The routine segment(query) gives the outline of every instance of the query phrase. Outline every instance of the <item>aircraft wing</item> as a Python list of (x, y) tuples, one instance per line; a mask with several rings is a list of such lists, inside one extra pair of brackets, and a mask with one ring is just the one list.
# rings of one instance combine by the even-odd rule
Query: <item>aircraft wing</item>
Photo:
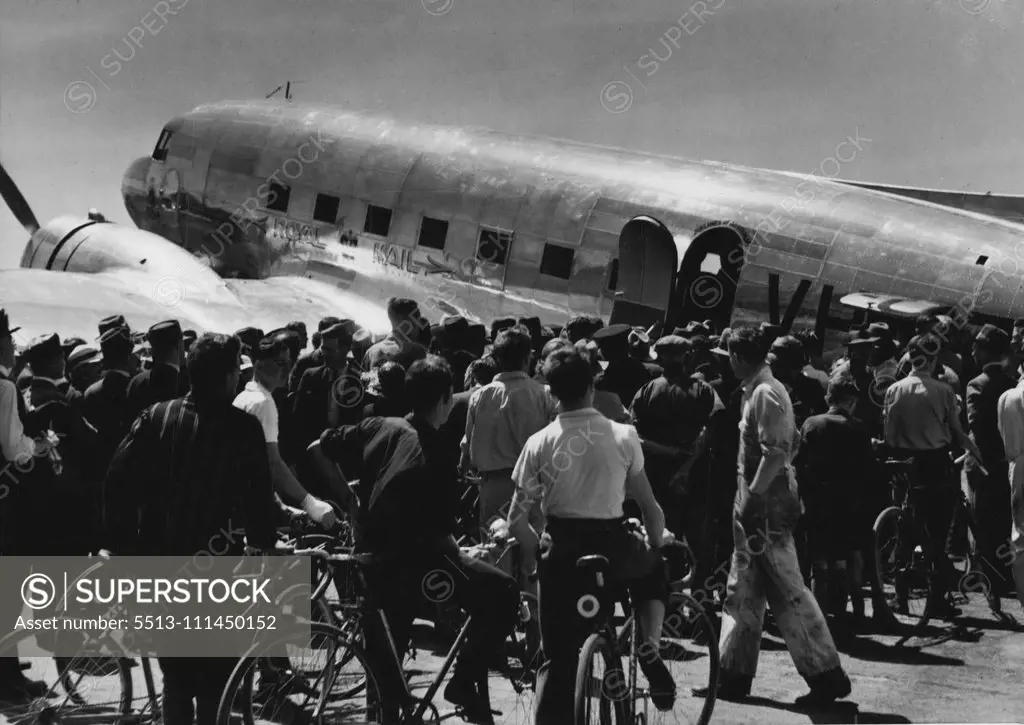
[(384, 306), (328, 284), (298, 277), (282, 277), (263, 280), (226, 280), (228, 295), (218, 295), (216, 299), (190, 297), (191, 290), (171, 282), (167, 291), (155, 286), (153, 275), (126, 269), (96, 274), (27, 269), (0, 270), (0, 307), (7, 310), (12, 325), (23, 328), (15, 334), (17, 344), (26, 344), (33, 336), (57, 332), (62, 338), (78, 336), (88, 340), (94, 337), (98, 322), (106, 316), (123, 314), (133, 330), (143, 330), (160, 321), (172, 318), (180, 320), (183, 328), (204, 331), (232, 332), (246, 326), (256, 326), (268, 331), (294, 320), (301, 320), (314, 329), (320, 319), (327, 316), (348, 317), (376, 335), (385, 332), (390, 328)]

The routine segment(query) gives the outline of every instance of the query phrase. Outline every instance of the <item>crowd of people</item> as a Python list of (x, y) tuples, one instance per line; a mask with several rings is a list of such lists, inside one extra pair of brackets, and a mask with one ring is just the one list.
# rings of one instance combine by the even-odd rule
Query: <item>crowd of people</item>
[[(892, 499), (879, 454), (911, 458), (926, 491), (913, 502), (933, 540), (927, 554), (940, 572), (960, 475), (950, 454), (966, 452), (966, 476), (990, 607), (999, 612), (1001, 595), (1024, 594), (1024, 538), (1024, 382), (1016, 383), (1024, 348), (1024, 320), (1008, 332), (993, 325), (957, 325), (948, 317), (921, 317), (907, 330), (878, 321), (852, 331), (844, 354), (827, 365), (814, 332), (788, 333), (775, 325), (717, 331), (709, 321), (650, 331), (582, 316), (555, 328), (535, 318), (495, 320), (489, 328), (455, 316), (430, 325), (413, 299), (391, 299), (387, 305), (393, 331), (378, 342), (351, 319), (324, 318), (309, 339), (302, 320), (269, 332), (253, 328), (198, 336), (172, 319), (138, 332), (120, 315), (99, 322), (97, 343), (45, 335), (16, 350), (7, 314), (0, 312), (0, 433), (3, 459), (0, 555), (75, 555), (105, 550), (124, 555), (192, 555), (226, 527), (243, 528), (250, 545), (273, 548), (281, 518), (304, 516), (331, 530), (346, 510), (353, 514), (357, 546), (377, 556), (367, 578), (383, 603), (396, 642), (407, 647), (425, 572), (451, 571), (458, 603), (473, 615), (473, 628), (444, 695), (478, 722), (489, 720), (488, 658), (514, 625), (521, 586), (539, 582), (545, 664), (538, 679), (536, 723), (570, 722), (575, 659), (587, 631), (575, 613), (574, 561), (585, 554), (603, 553), (634, 598), (645, 639), (658, 643), (669, 588), (657, 549), (684, 536), (695, 553), (697, 583), (721, 633), (720, 699), (745, 698), (751, 690), (767, 607), (811, 691), (800, 700), (809, 704), (847, 697), (852, 689), (837, 652), (867, 626), (863, 583), (872, 566), (871, 523)], [(212, 721), (232, 660), (163, 658), (165, 722)], [(480, 532), (504, 519), (521, 548), (525, 583), (463, 552), (454, 538), (466, 485), (476, 486)], [(653, 646), (641, 662), (659, 709), (671, 708), (677, 689)], [(13, 656), (0, 660), (0, 697), (10, 700), (42, 694)], [(937, 576), (927, 602), (936, 617), (955, 615)], [(624, 522), (642, 518), (649, 540), (638, 543)], [(0, 621), (14, 624), (18, 607), (4, 598)]]

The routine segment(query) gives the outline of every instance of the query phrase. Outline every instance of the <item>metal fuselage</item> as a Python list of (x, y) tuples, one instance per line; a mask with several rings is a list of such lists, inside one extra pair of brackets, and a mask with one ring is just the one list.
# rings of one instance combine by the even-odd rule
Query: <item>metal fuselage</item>
[(839, 299), (856, 292), (955, 307), (982, 319), (1024, 317), (1022, 225), (819, 178), (631, 152), (554, 139), (507, 135), (487, 130), (419, 125), (332, 108), (269, 102), (225, 102), (202, 106), (166, 124), (152, 156), (136, 160), (123, 177), (123, 195), (135, 224), (209, 259), (222, 276), (298, 275), (326, 280), (376, 301), (395, 295), (417, 298), (430, 316), (456, 312), (478, 320), (535, 315), (554, 325), (580, 314), (643, 325), (711, 319), (720, 325), (769, 320), (787, 326), (812, 327), (834, 342), (859, 316)]

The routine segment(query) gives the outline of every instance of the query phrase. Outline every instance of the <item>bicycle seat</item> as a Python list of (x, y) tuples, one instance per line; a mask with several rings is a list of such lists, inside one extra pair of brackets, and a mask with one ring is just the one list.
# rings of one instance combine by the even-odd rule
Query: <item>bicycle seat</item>
[(578, 558), (576, 564), (577, 568), (588, 573), (598, 573), (605, 572), (609, 565), (609, 561), (606, 556), (596, 555), (589, 555)]

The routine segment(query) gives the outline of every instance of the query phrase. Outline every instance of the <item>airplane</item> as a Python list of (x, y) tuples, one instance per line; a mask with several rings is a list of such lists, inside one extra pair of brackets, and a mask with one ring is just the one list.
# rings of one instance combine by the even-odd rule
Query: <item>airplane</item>
[[(31, 236), (18, 270), (5, 271), (0, 302), (16, 301), (46, 324), (63, 304), (82, 314), (122, 311), (121, 293), (126, 291), (139, 316), (168, 316), (165, 297), (198, 329), (223, 329), (338, 313), (344, 307), (376, 334), (387, 327), (383, 301), (390, 296), (416, 297), (430, 317), (456, 313), (482, 322), (504, 316), (538, 316), (547, 324), (562, 324), (573, 315), (592, 314), (612, 323), (666, 327), (708, 318), (718, 327), (768, 320), (788, 330), (808, 326), (832, 346), (842, 343), (850, 327), (877, 316), (907, 320), (925, 312), (952, 312), (975, 321), (1004, 321), (1024, 315), (1017, 242), (1024, 227), (1008, 220), (819, 177), (648, 154), (563, 140), (410, 123), (336, 108), (266, 101), (233, 101), (204, 105), (165, 124), (152, 153), (131, 163), (122, 178), (122, 194), (137, 231), (91, 219), (61, 217), (40, 230), (24, 203), (8, 202)], [(71, 272), (75, 282), (56, 282), (42, 270)]]
[(312, 280), (285, 276), (262, 280), (224, 280), (187, 251), (150, 232), (107, 222), (103, 215), (92, 209), (85, 219), (66, 214), (41, 226), (24, 197), (5, 169), (0, 164), (0, 194), (29, 236), (22, 258), (21, 269), (0, 269), (0, 307), (6, 310), (13, 326), (20, 327), (15, 342), (22, 345), (37, 335), (56, 332), (63, 338), (88, 336), (102, 318), (122, 313), (134, 330), (144, 330), (155, 323), (172, 318), (180, 320), (182, 328), (229, 333), (252, 324), (271, 331), (296, 319), (313, 325), (325, 315), (348, 316), (356, 322), (359, 343), (384, 335), (390, 327), (385, 311), (346, 291)]
[(977, 201), (982, 195), (889, 187), (587, 145), (569, 140), (505, 134), (479, 128), (434, 126), (325, 106), (264, 101), (224, 101), (200, 106), (164, 125), (152, 154), (132, 162), (122, 179), (122, 195), (133, 222), (195, 254), (222, 276), (263, 279), (285, 274), (319, 280), (378, 303), (392, 294), (417, 298), (433, 315), (456, 314), (483, 321), (506, 316), (539, 316), (544, 323), (561, 324), (574, 315), (597, 315), (607, 322), (671, 328), (688, 320), (711, 320), (718, 327), (767, 320), (784, 328), (809, 327), (834, 346), (852, 326), (878, 316), (907, 321), (919, 314), (941, 312), (978, 322), (1005, 321), (1024, 315), (1021, 272), (1024, 199), (1009, 197)]

